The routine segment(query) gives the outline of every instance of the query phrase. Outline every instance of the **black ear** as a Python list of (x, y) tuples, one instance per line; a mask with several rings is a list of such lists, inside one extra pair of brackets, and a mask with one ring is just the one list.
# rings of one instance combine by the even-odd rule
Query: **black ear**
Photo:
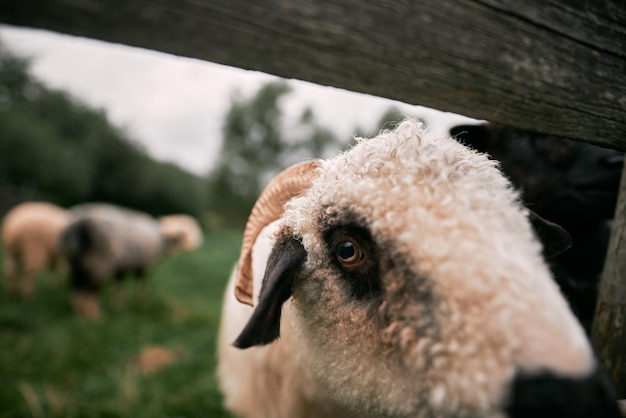
[(307, 254), (301, 242), (288, 235), (282, 235), (278, 240), (269, 256), (260, 293), (260, 299), (249, 321), (235, 342), (233, 346), (243, 349), (253, 346), (269, 344), (279, 337), (280, 331), (280, 320), (283, 303), (291, 296), (292, 286), (295, 277), (306, 260)]
[(573, 243), (571, 236), (566, 230), (557, 224), (549, 221), (541, 217), (532, 211), (529, 211), (529, 219), (534, 230), (543, 245), (543, 253), (545, 258), (552, 258), (562, 253), (570, 248)]
[(489, 152), (490, 132), (487, 126), (483, 125), (460, 125), (450, 128), (450, 135), (459, 142), (470, 147), (471, 148), (480, 152)]

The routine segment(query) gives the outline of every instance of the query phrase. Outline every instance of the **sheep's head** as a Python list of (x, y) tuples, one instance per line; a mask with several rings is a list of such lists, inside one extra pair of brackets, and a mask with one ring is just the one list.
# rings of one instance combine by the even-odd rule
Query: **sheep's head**
[[(570, 409), (593, 408), (592, 414), (613, 411), (605, 384), (595, 377), (596, 367), (589, 344), (551, 278), (524, 207), (494, 162), (448, 138), (434, 138), (413, 121), (405, 121), (395, 130), (361, 142), (335, 159), (309, 163), (291, 170), (309, 172), (298, 190), (289, 192), (273, 213), (279, 225), (252, 318), (234, 345), (242, 348), (270, 343), (278, 337), (283, 304), (284, 318), (297, 333), (295, 350), (300, 350), (317, 379), (340, 402), (364, 415), (398, 417), (514, 417), (540, 413), (566, 414)], [(250, 288), (250, 279), (245, 277), (247, 251), (244, 247), (238, 289)], [(587, 387), (598, 399), (590, 400), (572, 392)], [(240, 301), (250, 303), (252, 299), (239, 293)]]

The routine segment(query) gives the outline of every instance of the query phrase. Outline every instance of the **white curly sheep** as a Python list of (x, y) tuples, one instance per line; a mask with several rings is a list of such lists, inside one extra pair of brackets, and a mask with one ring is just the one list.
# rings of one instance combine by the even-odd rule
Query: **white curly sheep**
[(517, 194), (492, 161), (447, 137), (437, 138), (409, 119), (395, 129), (370, 140), (360, 140), (352, 149), (332, 159), (304, 163), (287, 170), (266, 188), (254, 207), (247, 226), (240, 261), (227, 289), (219, 338), (218, 375), (228, 409), (243, 417), (464, 417), (511, 418), (536, 416), (619, 417), (608, 383), (601, 376), (588, 341), (552, 279), (541, 254), (541, 248)]
[(59, 254), (57, 245), (58, 237), (69, 221), (69, 214), (65, 209), (49, 203), (41, 202), (27, 202), (18, 205), (11, 209), (5, 216), (2, 223), (3, 263), (3, 270), (8, 291), (26, 296), (34, 291), (34, 282), (38, 273), (46, 268), (50, 268), (58, 278), (62, 273), (63, 261)]

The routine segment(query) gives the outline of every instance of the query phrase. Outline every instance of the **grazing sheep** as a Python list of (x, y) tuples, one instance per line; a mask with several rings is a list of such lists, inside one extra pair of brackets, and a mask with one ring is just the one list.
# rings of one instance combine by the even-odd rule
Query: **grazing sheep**
[(190, 251), (200, 246), (202, 242), (202, 230), (196, 219), (188, 215), (182, 214), (176, 214), (174, 215), (169, 215), (159, 218), (159, 224), (163, 235), (172, 238), (179, 238), (179, 246), (177, 246), (176, 251)]
[(554, 276), (574, 312), (587, 332), (590, 333), (595, 311), (599, 282), (605, 260), (610, 234), (609, 220), (613, 219), (624, 160), (624, 153), (582, 142), (490, 124), (454, 126), (449, 132), (459, 141), (481, 152), (487, 153), (500, 162), (502, 170), (520, 191), (525, 205), (543, 217), (564, 227), (572, 237), (573, 245), (569, 250), (548, 260)]
[[(370, 140), (360, 140), (352, 149), (332, 159), (302, 163), (281, 173), (261, 194), (248, 220), (240, 259), (226, 292), (218, 346), (218, 375), (227, 408), (244, 417), (465, 417), (508, 418), (546, 416), (619, 417), (608, 383), (601, 376), (590, 345), (550, 275), (527, 215), (516, 193), (492, 161), (447, 137), (435, 138), (414, 121), (406, 120), (395, 129)], [(559, 232), (546, 226), (542, 233)]]
[(114, 279), (120, 280), (127, 275), (133, 275), (143, 280), (150, 268), (171, 251), (178, 243), (178, 238), (168, 238), (161, 233), (158, 222), (149, 215), (132, 210), (104, 203), (92, 203), (77, 206), (71, 209), (72, 220), (61, 236), (60, 243), (61, 252), (67, 259), (71, 270), (72, 300), (76, 314), (91, 319), (101, 318), (101, 310), (97, 298), (97, 294), (102, 285)]
[(57, 246), (58, 237), (69, 221), (69, 215), (67, 211), (52, 204), (41, 202), (26, 202), (13, 207), (5, 216), (2, 225), (2, 240), (4, 248), (3, 270), (8, 291), (26, 296), (33, 292), (35, 279), (38, 273), (47, 267), (53, 270), (57, 276), (61, 274), (63, 261), (59, 254)]

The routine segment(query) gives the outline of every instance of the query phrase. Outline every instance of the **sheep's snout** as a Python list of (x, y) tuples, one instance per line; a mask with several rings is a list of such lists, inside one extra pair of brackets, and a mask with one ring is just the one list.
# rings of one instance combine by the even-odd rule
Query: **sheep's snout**
[(592, 418), (599, 417), (610, 418), (622, 416), (612, 395), (610, 384), (604, 375), (597, 371), (590, 375), (578, 378), (563, 377), (547, 372), (532, 374), (518, 373), (512, 382), (507, 408), (507, 418), (515, 418), (565, 417), (572, 418)]

